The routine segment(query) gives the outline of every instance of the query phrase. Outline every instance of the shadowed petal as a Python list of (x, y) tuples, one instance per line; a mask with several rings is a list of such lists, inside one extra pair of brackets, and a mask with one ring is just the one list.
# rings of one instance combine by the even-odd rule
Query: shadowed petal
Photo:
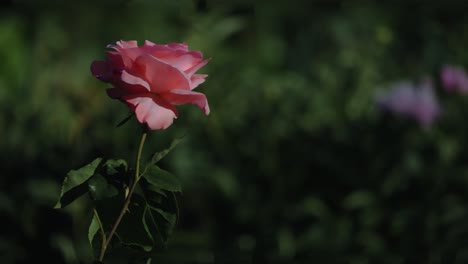
[(175, 105), (189, 104), (193, 104), (197, 106), (207, 115), (210, 113), (210, 109), (205, 95), (201, 93), (191, 91), (176, 89), (174, 89), (167, 93), (165, 93), (161, 94), (161, 97), (168, 102)]
[(144, 80), (140, 78), (130, 74), (126, 71), (124, 71), (126, 70), (122, 71), (121, 80), (126, 83), (132, 85), (136, 85), (144, 87), (147, 91), (150, 91), (150, 87), (148, 83)]
[(93, 61), (91, 65), (91, 71), (93, 75), (94, 76), (99, 79), (105, 82), (109, 82), (111, 78), (112, 73), (110, 68), (107, 62), (103, 61)]

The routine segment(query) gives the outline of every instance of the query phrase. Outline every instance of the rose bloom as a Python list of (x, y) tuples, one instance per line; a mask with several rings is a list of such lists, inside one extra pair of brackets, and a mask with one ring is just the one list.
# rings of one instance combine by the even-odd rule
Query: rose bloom
[(148, 128), (152, 130), (165, 129), (171, 125), (173, 121), (179, 115), (174, 105), (191, 104), (197, 105), (207, 116), (210, 111), (205, 94), (191, 91), (206, 80), (207, 75), (195, 73), (208, 63), (210, 59), (203, 60), (203, 54), (198, 51), (189, 51), (186, 43), (172, 43), (165, 45), (155, 44), (146, 40), (143, 46), (138, 47), (137, 41), (119, 41), (114, 45), (107, 46), (114, 51), (106, 51), (107, 57), (105, 61), (94, 61), (91, 66), (91, 71), (94, 76), (104, 82), (112, 84), (113, 88), (108, 88), (107, 93), (110, 97), (125, 102), (135, 114), (139, 122), (147, 124)]

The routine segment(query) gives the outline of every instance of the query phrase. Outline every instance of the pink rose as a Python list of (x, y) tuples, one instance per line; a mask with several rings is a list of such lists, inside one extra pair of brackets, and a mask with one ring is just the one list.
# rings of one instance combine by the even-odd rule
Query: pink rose
[(104, 82), (112, 84), (113, 88), (108, 88), (107, 93), (111, 98), (118, 99), (128, 105), (130, 109), (134, 111), (139, 122), (147, 124), (148, 128), (152, 130), (165, 129), (170, 126), (178, 114), (174, 105), (189, 104), (194, 104), (204, 111), (207, 116), (210, 112), (206, 96), (192, 90), (205, 81), (207, 75), (194, 73), (208, 63), (210, 59), (203, 60), (203, 54), (198, 51), (189, 51), (186, 43), (171, 43), (164, 46), (147, 41), (139, 48), (136, 41), (119, 41), (114, 45), (108, 45), (116, 51), (107, 51), (107, 57), (105, 61), (94, 61), (91, 66), (91, 71), (94, 76)]

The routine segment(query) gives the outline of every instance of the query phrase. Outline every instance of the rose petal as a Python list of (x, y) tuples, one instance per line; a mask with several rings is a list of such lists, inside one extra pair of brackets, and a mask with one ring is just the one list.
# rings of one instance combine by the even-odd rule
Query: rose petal
[(140, 49), (149, 54), (163, 61), (176, 67), (180, 70), (185, 71), (200, 63), (203, 56), (201, 52), (197, 51), (192, 51), (178, 50), (170, 48), (166, 45), (160, 45), (154, 44), (152, 45), (143, 45)]
[(205, 78), (209, 75), (203, 74), (194, 74), (190, 79), (191, 83), (190, 84), (191, 90), (195, 89), (197, 86), (204, 82), (205, 82)]
[(188, 45), (185, 43), (170, 43), (166, 45), (167, 47), (178, 50), (188, 51)]
[(192, 52), (183, 53), (175, 52), (171, 52), (164, 54), (157, 54), (154, 56), (176, 67), (181, 71), (185, 71), (200, 63), (202, 58), (199, 52), (194, 51)]
[(148, 40), (145, 40), (144, 42), (144, 46), (152, 46), (156, 45), (156, 44)]
[(122, 99), (129, 105), (132, 110), (134, 110), (137, 118), (141, 123), (146, 123), (151, 130), (165, 129), (170, 126), (173, 122), (174, 118), (177, 118), (177, 112), (175, 108), (166, 102), (160, 99), (155, 98), (152, 94), (147, 94), (145, 95), (141, 95), (137, 97), (127, 97)]
[(197, 106), (207, 115), (210, 113), (210, 109), (205, 95), (201, 93), (190, 91), (178, 89), (174, 89), (166, 93), (161, 94), (161, 97), (168, 102), (175, 105), (189, 104), (193, 104)]
[[(150, 91), (151, 90), (149, 84), (144, 80), (136, 76), (129, 74), (127, 71), (123, 70), (121, 76), (121, 80), (126, 83), (132, 85), (140, 86), (144, 87), (147, 91)], [(141, 90), (140, 88), (139, 90)]]
[(160, 93), (167, 92), (173, 89), (190, 90), (190, 82), (185, 74), (179, 70), (175, 67), (150, 55), (144, 54), (136, 59), (135, 63), (138, 68), (141, 72), (137, 75), (143, 77), (149, 83), (152, 92), (156, 93)]
[(139, 71), (139, 69), (135, 69), (135, 60), (145, 52), (139, 48), (128, 48), (130, 49), (125, 49), (120, 51), (119, 54), (125, 68), (132, 73), (134, 72), (132, 71)]
[(169, 43), (166, 45), (162, 45), (156, 44), (146, 39), (143, 46), (156, 46), (168, 48), (173, 50), (177, 50), (188, 51), (188, 46), (185, 42), (183, 43)]
[(107, 81), (109, 78), (109, 69), (108, 64), (104, 61), (93, 61), (90, 68), (93, 75), (94, 76), (99, 79), (103, 81)]
[(129, 41), (125, 41), (121, 40), (115, 43), (117, 44), (117, 45), (121, 47), (126, 49), (127, 48), (137, 48), (138, 46), (137, 41), (135, 40)]
[(107, 91), (109, 96), (112, 98), (119, 98), (123, 96), (148, 93), (150, 90), (148, 83), (140, 78), (139, 78), (128, 73), (125, 70), (121, 72), (120, 77), (114, 78), (110, 81), (114, 86), (111, 91)]
[(197, 71), (208, 63), (211, 59), (211, 58), (204, 60), (190, 68), (191, 69), (186, 70), (185, 73), (190, 77)]
[(156, 44), (152, 42), (148, 41), (145, 41), (144, 45), (139, 48), (141, 48), (152, 51), (156, 52), (157, 51), (165, 51), (174, 53), (175, 52), (188, 52), (188, 48), (187, 47), (183, 48), (178, 48), (170, 47), (169, 44), (165, 45), (161, 44)]

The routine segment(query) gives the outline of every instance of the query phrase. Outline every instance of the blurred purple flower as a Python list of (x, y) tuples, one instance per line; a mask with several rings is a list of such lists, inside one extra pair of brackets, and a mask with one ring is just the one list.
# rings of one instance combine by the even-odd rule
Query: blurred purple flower
[(443, 88), (448, 91), (458, 91), (464, 93), (468, 93), (468, 77), (465, 71), (462, 67), (450, 65), (445, 65), (442, 69), (440, 74), (441, 82)]
[(391, 86), (389, 91), (377, 95), (376, 100), (377, 104), (382, 110), (387, 111), (416, 120), (419, 124), (425, 128), (430, 127), (437, 119), (441, 113), (441, 108), (435, 95), (432, 80), (426, 79), (416, 85), (408, 81), (397, 82)]

